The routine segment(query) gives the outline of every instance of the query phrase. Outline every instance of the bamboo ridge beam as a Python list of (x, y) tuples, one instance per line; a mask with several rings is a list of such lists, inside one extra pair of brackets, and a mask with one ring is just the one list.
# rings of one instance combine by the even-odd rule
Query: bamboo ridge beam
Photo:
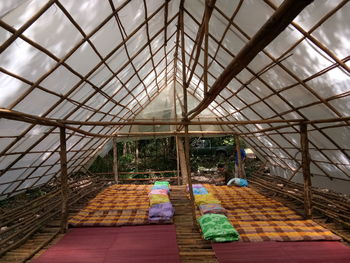
[(277, 10), (252, 38), (241, 50), (217, 79), (200, 104), (188, 113), (189, 119), (192, 119), (209, 106), (209, 105), (224, 88), (228, 85), (230, 81), (248, 65), (260, 51), (261, 51), (279, 35), (293, 20), (304, 8), (312, 2), (312, 0), (301, 0), (297, 1), (291, 0), (285, 0)]

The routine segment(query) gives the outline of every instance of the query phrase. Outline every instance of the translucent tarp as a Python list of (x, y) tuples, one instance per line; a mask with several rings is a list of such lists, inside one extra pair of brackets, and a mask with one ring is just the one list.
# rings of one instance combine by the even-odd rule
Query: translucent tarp
[[(0, 107), (46, 118), (83, 121), (123, 121), (160, 119), (166, 121), (182, 120), (183, 95), (182, 62), (181, 51), (185, 50), (185, 63), (188, 77), (193, 65), (193, 50), (205, 9), (205, 0), (185, 1), (184, 9), (185, 47), (177, 43), (180, 0), (160, 1), (123, 0), (107, 1), (92, 0), (72, 1), (24, 0), (14, 1), (6, 0), (0, 2), (0, 50)], [(209, 106), (196, 117), (194, 121), (226, 121), (272, 119), (306, 119), (310, 120), (350, 116), (349, 91), (350, 84), (349, 39), (350, 32), (349, 3), (339, 0), (313, 1), (287, 28), (261, 52), (227, 85)], [(0, 196), (4, 197), (45, 183), (59, 175), (59, 129), (52, 127), (46, 127), (0, 118)], [(209, 23), (209, 54), (208, 83), (209, 89), (231, 61), (275, 11), (282, 1), (267, 1), (245, 0), (240, 6), (239, 1), (216, 1)], [(350, 144), (348, 139), (350, 130), (347, 122), (337, 122), (335, 128), (328, 124), (309, 124), (310, 150), (314, 185), (331, 188), (341, 192), (350, 192)], [(299, 127), (295, 126), (276, 131), (256, 133), (242, 137), (255, 151), (260, 158), (269, 161), (273, 174), (288, 177), (301, 163)], [(67, 130), (67, 142), (70, 172), (78, 170), (104, 148), (109, 138), (95, 138)], [(91, 126), (75, 126), (89, 132), (104, 135), (120, 133), (159, 132), (174, 132), (178, 128), (174, 125), (144, 126)], [(188, 89), (188, 110), (195, 108), (204, 97), (203, 66), (204, 55), (202, 43), (200, 56)], [(245, 134), (279, 125), (275, 124), (253, 124), (249, 125), (204, 125), (190, 126), (190, 131), (234, 131)]]

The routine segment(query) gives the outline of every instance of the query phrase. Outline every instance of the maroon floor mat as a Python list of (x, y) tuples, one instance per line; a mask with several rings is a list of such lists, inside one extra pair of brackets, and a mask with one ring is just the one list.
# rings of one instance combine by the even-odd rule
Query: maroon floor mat
[(129, 263), (144, 262), (144, 263), (153, 262), (180, 263), (179, 253), (176, 240), (176, 231), (174, 225), (149, 225), (147, 226), (110, 227), (98, 228), (83, 228), (71, 229), (57, 244), (50, 248), (42, 255), (37, 259), (33, 260), (32, 263), (104, 263), (121, 262)]
[(350, 248), (339, 242), (333, 241), (319, 241), (317, 242), (265, 242), (247, 243), (243, 242), (221, 243), (213, 243), (212, 245), (219, 263), (275, 263), (279, 262), (288, 263), (339, 263), (350, 262)]

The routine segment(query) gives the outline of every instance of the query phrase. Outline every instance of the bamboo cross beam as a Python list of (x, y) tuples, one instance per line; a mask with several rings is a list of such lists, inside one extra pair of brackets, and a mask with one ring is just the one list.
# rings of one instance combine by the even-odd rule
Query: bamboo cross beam
[(297, 1), (293, 0), (285, 0), (281, 5), (269, 19), (251, 39), (241, 50), (217, 79), (209, 91), (207, 95), (200, 104), (188, 113), (189, 119), (192, 119), (205, 109), (229, 83), (232, 79), (246, 67), (254, 58), (257, 54), (261, 51), (279, 35), (293, 20), (304, 8), (312, 2), (312, 0), (301, 0)]
[[(50, 119), (48, 120), (57, 121), (64, 124), (88, 126), (112, 126), (121, 125), (125, 126), (134, 125), (180, 125), (184, 124), (193, 125), (237, 125), (260, 124), (283, 123), (292, 123), (299, 124), (302, 122), (306, 122), (307, 124), (328, 123), (334, 122), (349, 121), (350, 117), (343, 117), (339, 118), (322, 119), (312, 120), (308, 121), (304, 119), (264, 119), (260, 120), (238, 121), (179, 121), (173, 120), (163, 121), (151, 120), (135, 121), (113, 122), (114, 121), (109, 122), (87, 121), (86, 122), (69, 120)], [(0, 110), (0, 118), (1, 116), (1, 108)], [(183, 107), (182, 103), (179, 104)]]
[[(107, 126), (148, 125), (224, 125), (238, 125), (272, 123), (292, 122), (292, 124), (282, 125), (250, 132), (240, 135), (244, 136), (248, 134), (262, 133), (264, 132), (276, 130), (293, 126), (302, 123), (309, 124), (328, 123), (345, 121), (350, 120), (350, 117), (314, 120), (307, 121), (299, 120), (263, 120), (241, 121), (179, 121), (144, 121), (122, 122), (87, 122), (56, 120), (41, 117), (20, 112), (4, 109), (0, 109), (0, 118), (3, 118), (41, 125), (55, 127), (64, 127), (75, 132), (88, 136), (106, 138), (120, 136), (135, 136), (164, 135), (170, 135), (181, 134), (181, 132), (155, 132), (151, 134), (146, 132), (132, 133), (117, 133), (114, 135), (104, 135), (93, 133), (77, 128), (69, 126), (66, 124), (99, 126)], [(233, 131), (189, 131), (190, 134), (200, 133), (207, 134), (240, 134)]]
[[(259, 133), (276, 130), (293, 126), (301, 123), (310, 124), (329, 123), (349, 121), (350, 117), (333, 118), (327, 119), (309, 120), (309, 121), (301, 119), (277, 120), (271, 119), (243, 121), (190, 121), (186, 120), (178, 121), (157, 121), (153, 120), (116, 122), (90, 121), (85, 122), (79, 121), (55, 119), (47, 118), (7, 109), (0, 108), (0, 118), (3, 118), (35, 124), (54, 127), (65, 127), (65, 128), (87, 136), (100, 137), (113, 137), (115, 136), (104, 135), (92, 133), (69, 125), (94, 126), (121, 126), (138, 125), (142, 126), (163, 125), (238, 125), (259, 124), (282, 123), (291, 123), (285, 125), (277, 126), (250, 132), (241, 135)], [(223, 133), (230, 134), (238, 134), (237, 132), (229, 131), (217, 131), (217, 134)], [(134, 133), (116, 133), (120, 135), (130, 135)], [(216, 131), (209, 131), (212, 133)]]
[(52, 126), (72, 125), (91, 126), (116, 126), (120, 125), (124, 126), (135, 125), (145, 125), (143, 126), (152, 125), (180, 125), (184, 124), (193, 125), (238, 125), (259, 124), (282, 123), (295, 123), (295, 125), (302, 123), (312, 124), (327, 123), (339, 122), (344, 121), (349, 121), (350, 117), (333, 118), (325, 119), (309, 120), (309, 121), (302, 119), (264, 119), (258, 120), (236, 121), (190, 121), (186, 122), (182, 121), (171, 121), (154, 120), (148, 119), (136, 121), (122, 121), (124, 122), (116, 121), (79, 121), (59, 119), (47, 118), (42, 117), (8, 109), (4, 108), (0, 108), (0, 118), (15, 119), (19, 121), (32, 122), (38, 122), (37, 124)]

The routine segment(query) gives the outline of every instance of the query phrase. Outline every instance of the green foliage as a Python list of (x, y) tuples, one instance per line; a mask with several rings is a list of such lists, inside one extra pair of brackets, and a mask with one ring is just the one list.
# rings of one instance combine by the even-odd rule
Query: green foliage
[(130, 153), (128, 153), (124, 155), (119, 158), (119, 162), (129, 162), (129, 163), (133, 161), (134, 160), (134, 156)]
[(89, 169), (92, 173), (98, 173), (109, 172), (113, 171), (113, 157), (109, 152), (103, 159), (101, 156), (97, 156), (97, 157)]
[[(118, 168), (120, 172), (154, 171), (173, 170), (177, 170), (176, 155), (176, 147), (174, 138), (163, 138), (159, 139), (154, 139), (135, 141), (125, 141), (117, 143), (118, 155)], [(113, 172), (113, 148), (103, 159), (99, 155), (89, 169), (92, 172), (96, 173)], [(150, 176), (146, 174), (138, 174), (133, 176), (133, 178), (145, 178)], [(123, 175), (123, 178), (129, 177), (129, 175)]]
[[(176, 146), (174, 137), (162, 138), (134, 141), (125, 141), (117, 143), (118, 155), (118, 168), (120, 172), (155, 171), (176, 170), (177, 168)], [(234, 168), (234, 164), (232, 160), (227, 157), (221, 159), (217, 156), (196, 156), (192, 155), (190, 161), (191, 165), (191, 169), (194, 173), (200, 168), (210, 168), (223, 166), (230, 172), (232, 172)], [(103, 158), (99, 156), (96, 159), (89, 169), (92, 173), (111, 173), (113, 170), (113, 149)], [(211, 141), (211, 144), (217, 146), (234, 145), (234, 140), (233, 136), (224, 136), (222, 137), (217, 137), (205, 138)], [(138, 174), (133, 176), (135, 178), (145, 178), (150, 175), (144, 174)], [(245, 148), (245, 143), (241, 140), (241, 147)], [(202, 138), (191, 138), (191, 142)], [(122, 175), (126, 177), (130, 175)]]
[(2, 200), (0, 200), (0, 207), (6, 207), (8, 204), (8, 200), (6, 199)]

